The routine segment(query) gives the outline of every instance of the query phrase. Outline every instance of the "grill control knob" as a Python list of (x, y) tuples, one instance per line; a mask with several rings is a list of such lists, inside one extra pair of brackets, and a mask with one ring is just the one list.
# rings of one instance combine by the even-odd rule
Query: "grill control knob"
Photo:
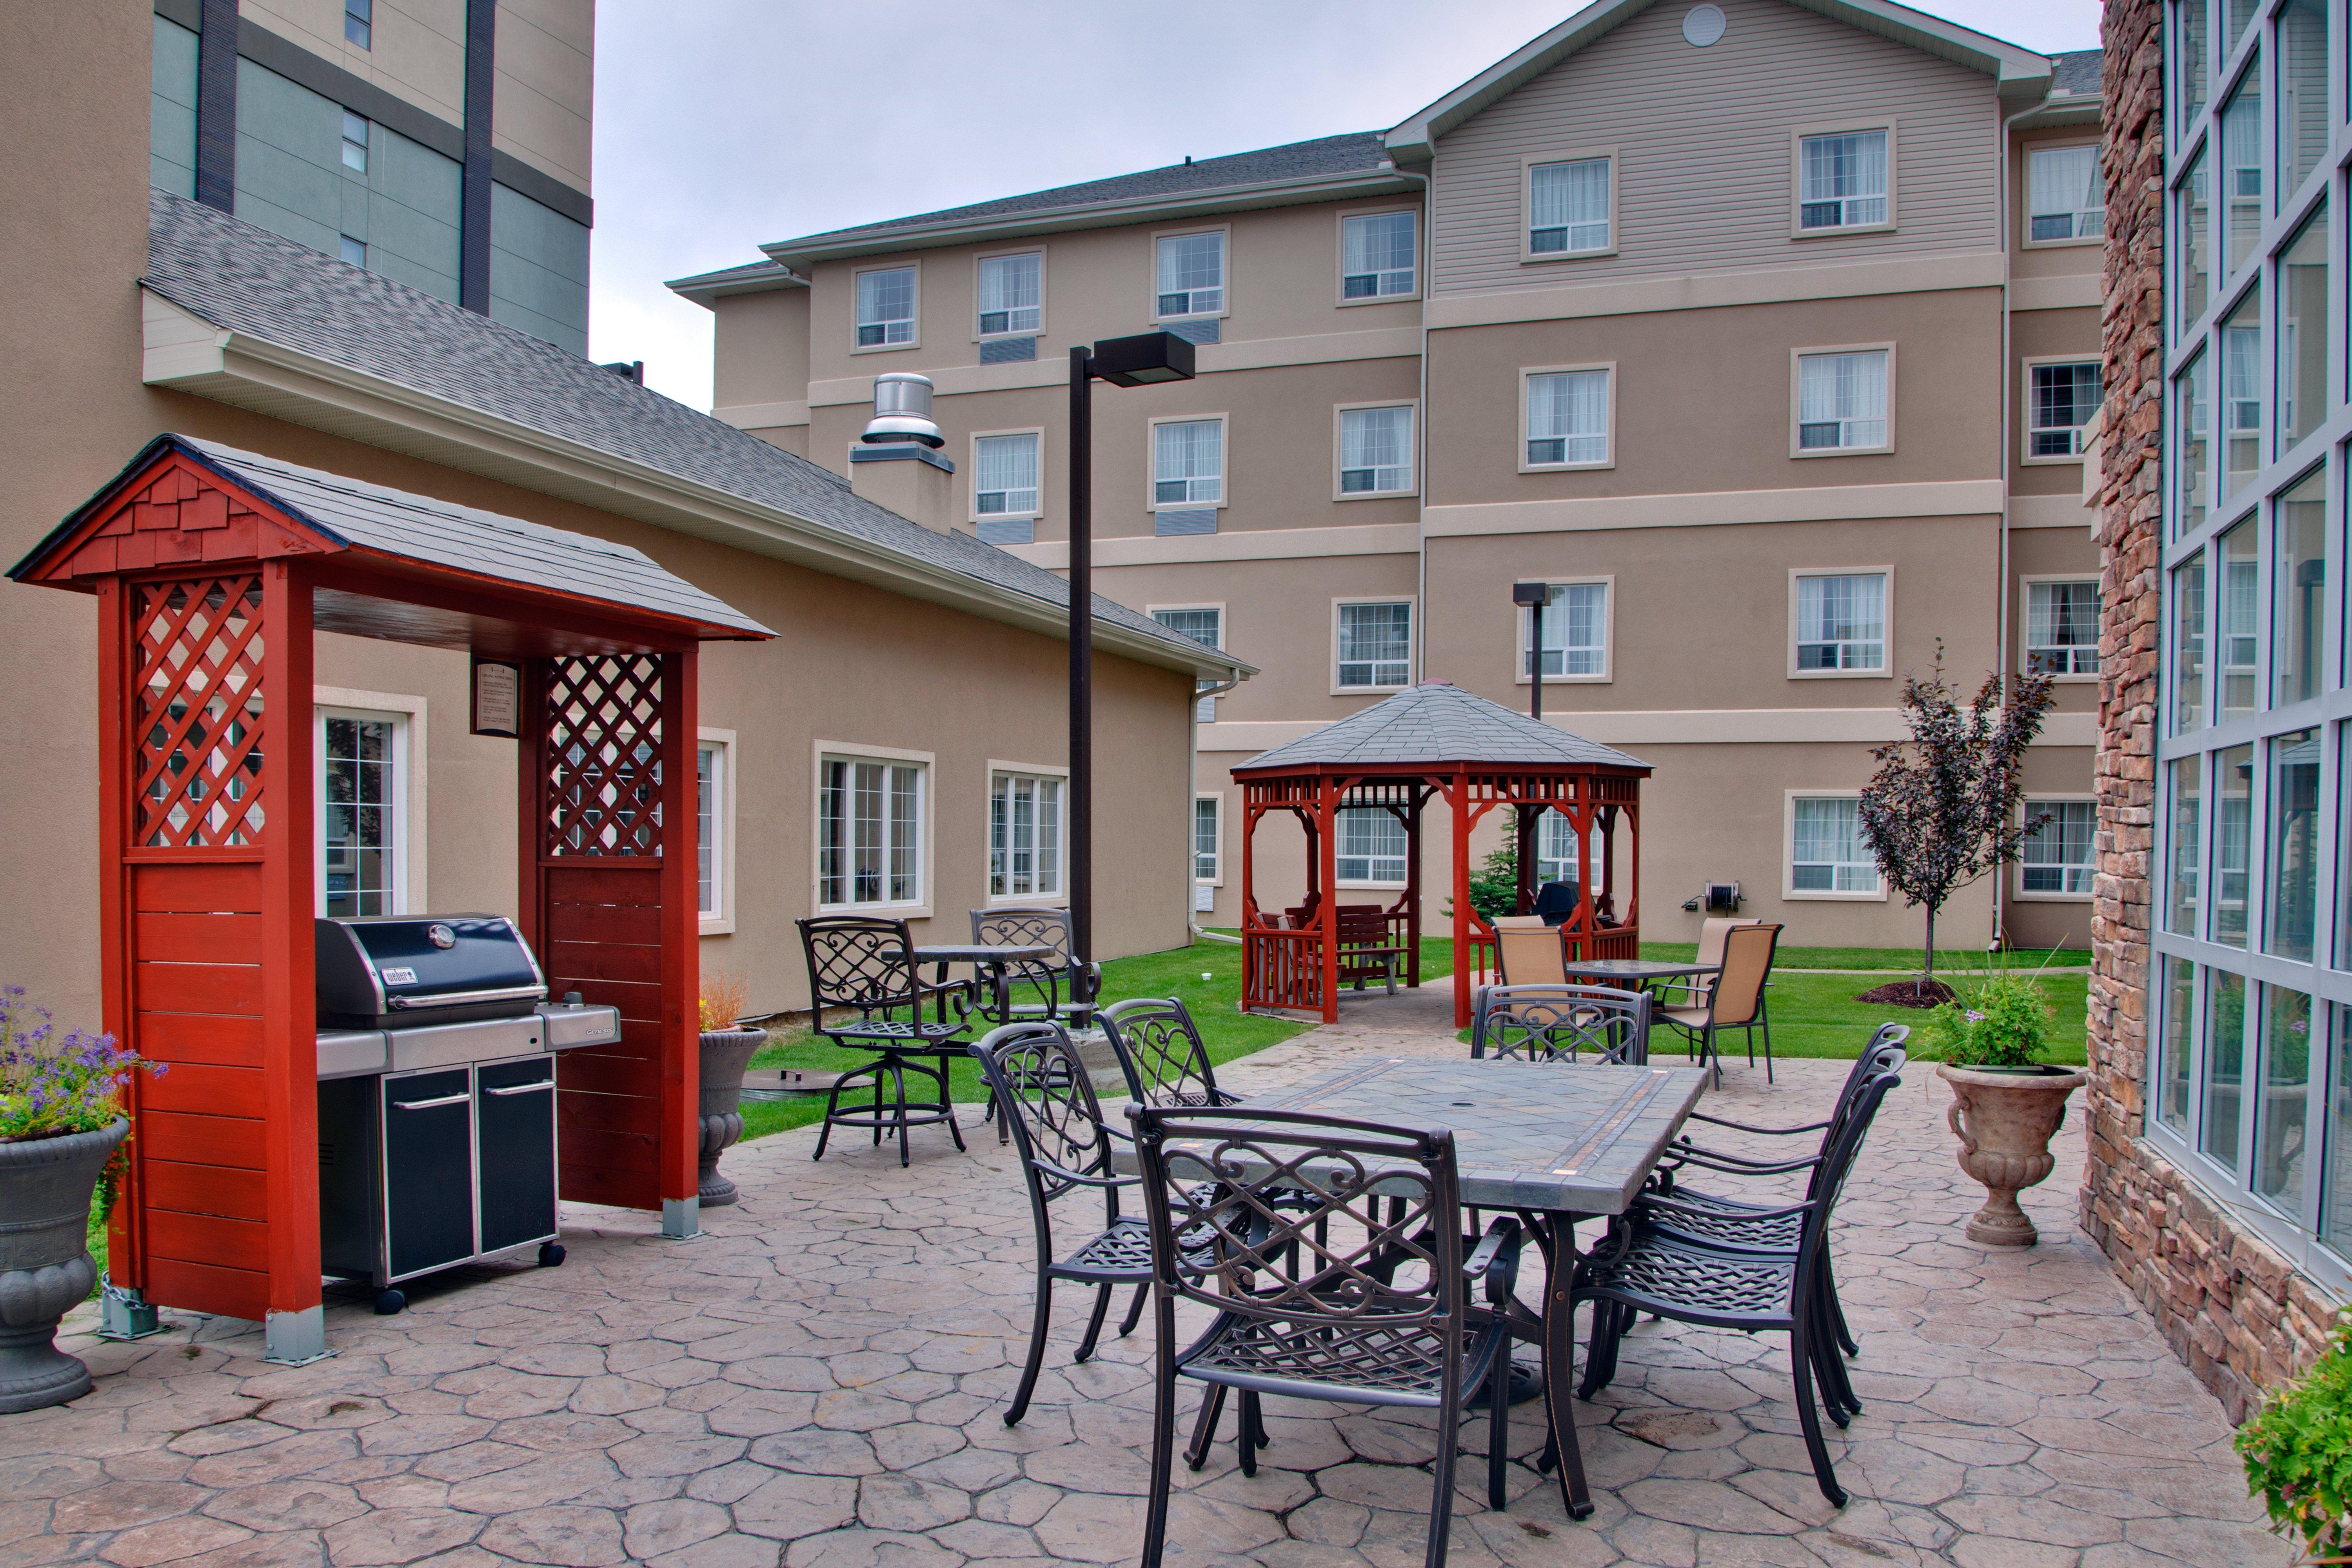
[(457, 942), (456, 933), (447, 925), (436, 923), (429, 926), (426, 933), (427, 939), (437, 948), (447, 949), (454, 947)]

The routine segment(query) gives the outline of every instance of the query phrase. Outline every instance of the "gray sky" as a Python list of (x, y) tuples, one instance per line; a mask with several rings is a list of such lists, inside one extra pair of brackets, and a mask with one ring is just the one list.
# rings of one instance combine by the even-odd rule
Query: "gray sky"
[[(1197, 0), (1148, 6), (1127, 0), (914, 0), (890, 5), (805, 0), (599, 0), (591, 353), (599, 360), (646, 360), (648, 384), (698, 409), (709, 407), (711, 315), (661, 287), (662, 279), (758, 259), (758, 243), (1203, 157), (1395, 123), (1570, 14), (1571, 0)], [(2044, 52), (2095, 47), (2097, 0), (1934, 0), (1931, 13)]]

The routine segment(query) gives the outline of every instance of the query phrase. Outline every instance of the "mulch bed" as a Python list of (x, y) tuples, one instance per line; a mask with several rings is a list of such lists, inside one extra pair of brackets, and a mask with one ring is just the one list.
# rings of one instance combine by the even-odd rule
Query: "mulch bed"
[(1885, 1005), (1926, 1009), (1957, 1000), (1956, 993), (1941, 981), (1932, 979), (1922, 982), (1915, 977), (1883, 984), (1859, 994), (1854, 999), (1864, 1004)]

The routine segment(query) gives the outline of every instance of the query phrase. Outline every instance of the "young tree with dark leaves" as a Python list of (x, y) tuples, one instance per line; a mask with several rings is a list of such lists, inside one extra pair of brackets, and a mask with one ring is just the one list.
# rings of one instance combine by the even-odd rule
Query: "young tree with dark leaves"
[(2052, 705), (2054, 683), (2047, 674), (2014, 676), (2005, 704), (2000, 676), (1990, 676), (1964, 707), (1958, 689), (1945, 681), (1939, 643), (1934, 674), (1925, 682), (1906, 672), (1902, 701), (1910, 739), (1874, 749), (1879, 768), (1860, 794), (1859, 825), (1882, 876), (1910, 904), (1926, 909), (1926, 948), (1919, 989), (1933, 978), (1936, 917), (1953, 892), (2020, 857), (2023, 840), (2050, 819), (2049, 814), (2020, 815), (2023, 791), (2022, 762)]

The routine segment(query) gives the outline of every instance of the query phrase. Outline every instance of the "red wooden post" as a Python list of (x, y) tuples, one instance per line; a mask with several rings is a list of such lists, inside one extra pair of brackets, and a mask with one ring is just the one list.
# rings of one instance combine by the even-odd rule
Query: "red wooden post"
[(261, 1061), (268, 1288), (265, 1336), (272, 1360), (297, 1361), (325, 1354), (320, 1268), (319, 1191), (313, 909), (312, 788), (312, 601), (305, 563), (297, 557), (265, 561), (262, 571), (262, 724), (267, 733), (258, 787), (266, 820), (261, 829)]
[(660, 655), (661, 854), (661, 1084), (658, 1155), (664, 1235), (681, 1239), (698, 1233), (698, 905), (696, 846), (697, 711), (697, 654), (692, 648)]
[[(137, 1049), (129, 982), (132, 936), (130, 925), (126, 859), (129, 775), (124, 710), (129, 696), (125, 666), (130, 640), (126, 588), (121, 578), (109, 576), (96, 582), (99, 614), (98, 710), (102, 1028), (124, 1044)], [(115, 1208), (109, 1221), (108, 1281), (121, 1290), (140, 1291), (144, 1287), (144, 1228), (142, 1223), (143, 1141), (132, 1138)], [(132, 1074), (122, 1086), (123, 1103), (135, 1129), (140, 1120), (142, 1075)], [(131, 1333), (131, 1324), (113, 1322), (110, 1312), (103, 1326), (110, 1332)]]
[(1339, 951), (1338, 896), (1336, 872), (1337, 803), (1339, 787), (1338, 781), (1328, 777), (1318, 779), (1316, 811), (1319, 838), (1315, 862), (1323, 896), (1318, 910), (1321, 936), (1320, 968), (1321, 1009), (1324, 1022), (1335, 1022), (1338, 1017)]
[(1457, 772), (1447, 792), (1453, 831), (1453, 900), (1454, 940), (1454, 994), (1457, 1028), (1466, 1027), (1471, 1021), (1472, 911), (1469, 899), (1469, 846), (1470, 824), (1468, 775)]
[(1406, 896), (1407, 927), (1407, 987), (1419, 988), (1423, 873), (1423, 810), (1428, 793), (1418, 778), (1412, 782), (1412, 797), (1406, 822), (1409, 841), (1408, 888)]

